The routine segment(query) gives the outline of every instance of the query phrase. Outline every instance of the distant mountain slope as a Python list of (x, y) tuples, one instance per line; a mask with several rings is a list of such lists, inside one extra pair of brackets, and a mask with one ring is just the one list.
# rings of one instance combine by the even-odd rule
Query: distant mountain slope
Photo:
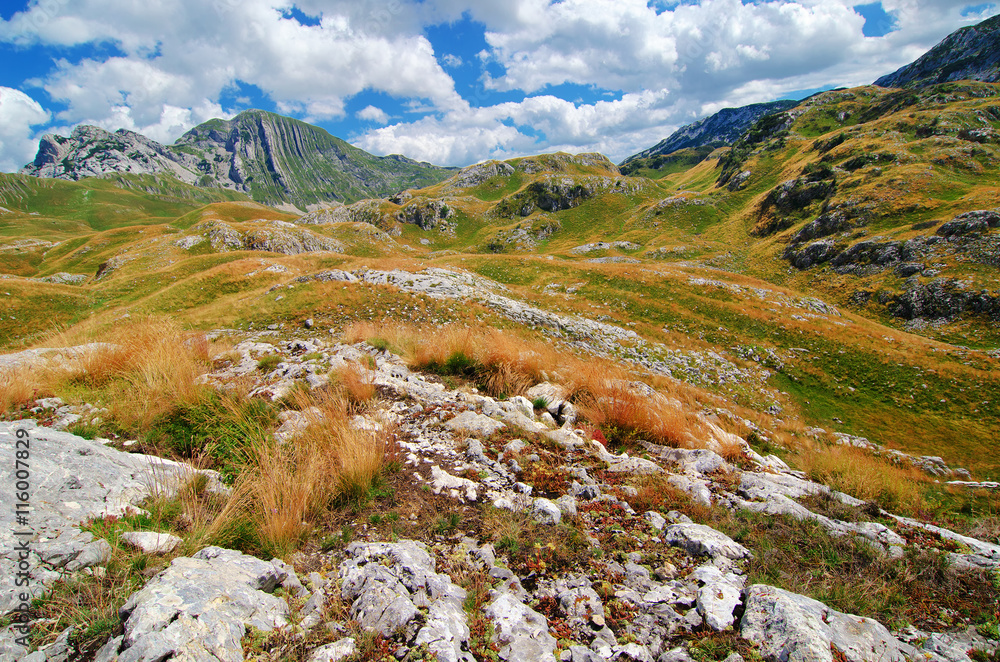
[(450, 176), (454, 170), (416, 162), (401, 156), (377, 157), (355, 147), (317, 127), (293, 119), (260, 110), (248, 110), (229, 120), (211, 120), (192, 129), (171, 146), (164, 146), (137, 133), (121, 130), (111, 133), (93, 126), (78, 126), (69, 138), (50, 134), (41, 139), (36, 159), (21, 170), (22, 175), (73, 180), (112, 173), (168, 174), (188, 184), (230, 189), (247, 193), (258, 202), (279, 206), (292, 205), (300, 209), (332, 202), (352, 202), (363, 198), (385, 196), (407, 188), (434, 184)]
[(703, 147), (704, 146), (717, 147), (731, 144), (758, 119), (763, 116), (789, 109), (797, 105), (798, 101), (780, 100), (773, 102), (754, 104), (737, 108), (726, 108), (710, 116), (680, 128), (667, 138), (648, 149), (625, 159), (623, 165), (635, 160), (669, 154), (682, 149)]
[(876, 80), (874, 84), (881, 87), (914, 87), (959, 80), (974, 80), (986, 82), (1000, 82), (1000, 16), (996, 16), (973, 26), (965, 27), (954, 32), (914, 62)]

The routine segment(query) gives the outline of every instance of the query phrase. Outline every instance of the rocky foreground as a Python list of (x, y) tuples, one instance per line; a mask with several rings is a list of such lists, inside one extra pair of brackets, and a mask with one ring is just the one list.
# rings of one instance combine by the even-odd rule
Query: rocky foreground
[[(380, 391), (377, 405), (351, 423), (360, 429), (395, 428), (401, 456), (401, 473), (436, 510), (451, 502), (474, 510), (529, 513), (537, 526), (555, 529), (571, 521), (588, 561), (550, 571), (543, 561), (529, 568), (512, 560), (514, 548), (478, 537), (477, 527), (459, 522), (435, 531), (432, 520), (408, 526), (406, 536), (389, 535), (361, 520), (352, 523), (353, 541), (307, 547), (286, 561), (266, 561), (214, 546), (174, 559), (121, 607), (119, 632), (96, 653), (97, 662), (236, 661), (255, 654), (247, 643), (264, 632), (285, 631), (288, 641), (317, 642), (306, 658), (315, 662), (358, 659), (361, 633), (379, 633), (397, 659), (477, 660), (474, 649), (510, 662), (525, 660), (680, 662), (696, 659), (691, 645), (706, 633), (731, 631), (757, 647), (751, 656), (771, 660), (863, 661), (878, 660), (965, 661), (995, 654), (1000, 644), (965, 626), (934, 633), (909, 628), (894, 633), (875, 620), (836, 611), (813, 599), (746, 579), (753, 552), (723, 533), (678, 512), (637, 512), (628, 501), (637, 491), (627, 483), (638, 476), (658, 477), (699, 505), (815, 521), (835, 536), (855, 536), (886, 557), (901, 556), (933, 539), (943, 546), (953, 567), (994, 571), (1000, 568), (1000, 546), (882, 511), (867, 521), (844, 521), (814, 511), (799, 499), (820, 494), (851, 508), (864, 503), (806, 479), (774, 455), (762, 456), (703, 416), (705, 449), (677, 449), (644, 444), (641, 454), (614, 454), (576, 425), (575, 411), (555, 384), (539, 383), (525, 396), (499, 401), (469, 389), (451, 390), (434, 377), (410, 371), (399, 357), (363, 344), (343, 345), (317, 338), (285, 341), (274, 331), (257, 334), (234, 347), (239, 360), (204, 378), (220, 387), (238, 378), (255, 378), (258, 397), (280, 398), (299, 382), (322, 387), (332, 366), (357, 364)], [(69, 574), (99, 572), (111, 553), (108, 543), (78, 529), (82, 521), (139, 508), (152, 490), (178, 483), (194, 469), (153, 457), (129, 453), (28, 421), (0, 423), (0, 462), (12, 467), (15, 430), (27, 429), (32, 439), (33, 493), (31, 575), (36, 594)], [(9, 627), (0, 634), (0, 659), (36, 662), (72, 659), (69, 630), (55, 642), (29, 655)], [(0, 600), (5, 612), (16, 605), (16, 552), (0, 558)], [(64, 424), (95, 413), (50, 400), (38, 402), (38, 418)], [(132, 535), (131, 543), (156, 554), (177, 545), (166, 534)], [(307, 421), (304, 413), (288, 410), (277, 435), (291, 443)], [(14, 549), (12, 513), (0, 512), (4, 550)], [(484, 581), (480, 603), (459, 583), (472, 574)], [(266, 375), (258, 371), (259, 358), (278, 353), (285, 359)], [(562, 480), (542, 483), (535, 468), (543, 459)], [(212, 489), (226, 490), (210, 475)]]

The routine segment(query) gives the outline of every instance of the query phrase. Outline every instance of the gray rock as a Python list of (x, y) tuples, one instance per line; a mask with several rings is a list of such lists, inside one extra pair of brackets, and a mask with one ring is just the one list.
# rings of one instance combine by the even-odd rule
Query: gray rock
[(166, 554), (173, 551), (184, 541), (180, 538), (167, 533), (153, 532), (126, 532), (121, 535), (122, 540), (145, 553), (152, 554)]
[(608, 470), (613, 473), (625, 473), (637, 475), (646, 475), (660, 473), (664, 471), (662, 467), (654, 462), (643, 458), (631, 457), (624, 455), (616, 457), (609, 463)]
[(560, 508), (556, 503), (544, 498), (535, 498), (532, 507), (532, 517), (541, 524), (554, 525), (559, 523), (562, 516), (562, 512)]
[(644, 517), (651, 526), (658, 531), (662, 531), (666, 525), (666, 519), (659, 513), (655, 511), (647, 511), (644, 515)]
[[(47, 584), (59, 575), (46, 573), (46, 565), (74, 571), (104, 562), (111, 552), (107, 544), (79, 531), (76, 525), (88, 519), (122, 515), (139, 509), (139, 504), (154, 491), (169, 494), (195, 473), (191, 467), (152, 456), (120, 452), (97, 441), (37, 426), (34, 421), (0, 422), (0, 466), (14, 466), (15, 432), (20, 429), (29, 435), (31, 447), (32, 495), (31, 527), (35, 535), (28, 541), (36, 556), (30, 557), (31, 571), (37, 580), (32, 587), (33, 595), (42, 594)], [(0, 614), (16, 606), (19, 589), (15, 585), (15, 558), (0, 554)], [(0, 511), (0, 548), (12, 551), (21, 539), (15, 537), (14, 510), (3, 507)]]
[[(463, 608), (466, 592), (452, 582), (447, 575), (436, 573), (434, 560), (422, 544), (409, 540), (396, 543), (354, 543), (346, 549), (350, 558), (340, 565), (343, 598), (352, 602), (350, 613), (365, 629), (377, 631), (387, 636), (403, 630), (419, 627), (414, 639), (415, 644), (423, 644), (443, 662), (475, 662), (467, 651), (470, 634)], [(428, 607), (426, 619), (420, 624), (418, 607)]]
[(447, 428), (459, 432), (477, 434), (483, 436), (488, 436), (507, 426), (503, 423), (478, 413), (470, 411), (463, 411), (445, 424)]
[(67, 571), (74, 572), (87, 568), (104, 564), (111, 558), (113, 551), (110, 544), (105, 539), (97, 539), (85, 545), (84, 545), (79, 554), (74, 558), (66, 563), (64, 567)]
[(577, 500), (574, 496), (568, 495), (563, 495), (554, 501), (564, 517), (577, 517)]
[(336, 642), (322, 646), (311, 651), (306, 662), (340, 662), (356, 654), (356, 643), (354, 638), (345, 638)]
[(142, 589), (130, 597), (119, 613), (126, 624), (118, 662), (152, 662), (166, 659), (190, 661), (208, 659), (237, 662), (243, 659), (241, 640), (249, 625), (266, 632), (288, 622), (289, 609), (284, 600), (269, 594), (285, 577), (272, 564), (229, 550), (209, 546), (191, 557), (177, 558)]
[(708, 555), (714, 558), (722, 557), (734, 560), (751, 557), (751, 552), (746, 548), (722, 533), (705, 525), (690, 523), (678, 523), (667, 527), (664, 532), (664, 540), (669, 544), (682, 547), (691, 555)]
[(701, 566), (689, 577), (705, 584), (699, 589), (696, 604), (697, 611), (703, 618), (705, 624), (717, 631), (722, 631), (732, 626), (735, 619), (734, 614), (736, 607), (742, 603), (742, 589), (746, 578), (730, 573), (724, 574), (718, 569), (713, 566)]
[(549, 633), (546, 619), (540, 614), (518, 600), (511, 593), (502, 593), (485, 608), (484, 613), (494, 624), (494, 642), (500, 646), (500, 658), (511, 662), (518, 662), (530, 660), (540, 662), (555, 662), (554, 652), (557, 642)]
[(740, 624), (740, 635), (760, 645), (760, 651), (763, 659), (796, 662), (833, 662), (835, 648), (846, 662), (868, 662), (872, 660), (882, 660), (886, 662), (904, 662), (905, 658), (900, 650), (898, 641), (880, 624), (873, 620), (838, 612), (815, 600), (766, 585), (753, 585), (746, 590), (745, 611)]
[(562, 662), (606, 662), (604, 658), (585, 646), (575, 645), (562, 653), (560, 658)]
[(115, 662), (118, 658), (118, 653), (125, 636), (119, 636), (110, 639), (99, 649), (95, 655), (94, 662)]
[(611, 659), (614, 662), (655, 662), (647, 647), (636, 643), (628, 643), (628, 644), (613, 647), (614, 653)]
[(657, 658), (657, 662), (692, 662), (692, 659), (687, 652), (685, 648), (681, 647), (677, 647), (663, 653)]

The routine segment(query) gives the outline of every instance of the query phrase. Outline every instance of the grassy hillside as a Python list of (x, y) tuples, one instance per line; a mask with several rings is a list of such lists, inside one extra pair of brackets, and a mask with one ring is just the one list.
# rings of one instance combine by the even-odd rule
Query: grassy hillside
[[(860, 435), (887, 446), (937, 456), (990, 477), (1000, 476), (989, 442), (1000, 430), (990, 405), (1000, 393), (996, 354), (997, 328), (986, 315), (966, 312), (924, 327), (892, 314), (892, 298), (941, 278), (995, 291), (996, 264), (982, 257), (995, 229), (957, 240), (936, 234), (942, 224), (967, 211), (1000, 207), (996, 175), (996, 85), (951, 84), (916, 93), (864, 88), (823, 93), (785, 114), (764, 119), (729, 150), (678, 153), (676, 160), (627, 176), (601, 155), (545, 155), (469, 167), (450, 179), (388, 200), (366, 201), (300, 219), (242, 199), (200, 205), (188, 188), (134, 177), (129, 191), (103, 179), (75, 183), (8, 176), (3, 181), (4, 274), (0, 334), (8, 350), (40, 342), (59, 327), (112, 324), (126, 314), (165, 313), (194, 328), (288, 326), (311, 319), (321, 327), (340, 328), (354, 320), (474, 320), (477, 315), (507, 325), (492, 312), (457, 313), (460, 304), (376, 286), (297, 282), (297, 278), (326, 269), (458, 269), (489, 278), (526, 305), (614, 324), (638, 335), (613, 353), (625, 360), (659, 361), (673, 376), (708, 389), (724, 402), (770, 421), (777, 418), (800, 442), (807, 427)], [(883, 265), (864, 257), (838, 264), (833, 259), (797, 267), (793, 255), (815, 242), (829, 240), (836, 256), (866, 241), (881, 245), (934, 239), (922, 270), (901, 276), (898, 259)], [(740, 376), (722, 379), (713, 355), (736, 367)], [(55, 275), (78, 274), (72, 283)]]

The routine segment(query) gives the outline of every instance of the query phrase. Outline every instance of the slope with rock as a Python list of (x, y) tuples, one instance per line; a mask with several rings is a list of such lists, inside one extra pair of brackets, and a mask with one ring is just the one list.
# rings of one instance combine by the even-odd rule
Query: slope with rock
[[(787, 535), (812, 536), (791, 541), (796, 555), (809, 555), (809, 545), (824, 545), (865, 559), (881, 572), (895, 572), (927, 554), (944, 554), (948, 585), (910, 580), (921, 600), (947, 600), (947, 590), (989, 592), (989, 575), (1000, 569), (1000, 545), (903, 518), (806, 479), (774, 455), (763, 455), (704, 416), (700, 449), (669, 448), (649, 443), (613, 452), (570, 417), (560, 426), (551, 412), (565, 411), (557, 384), (539, 383), (525, 393), (546, 394), (543, 408), (520, 396), (501, 401), (466, 388), (450, 389), (431, 376), (409, 369), (400, 357), (366, 344), (347, 345), (313, 336), (286, 338), (270, 331), (248, 335), (233, 347), (237, 360), (205, 376), (218, 387), (249, 378), (262, 396), (276, 398), (294, 388), (324, 389), (322, 365), (355, 365), (379, 389), (380, 398), (351, 424), (361, 430), (394, 429), (400, 462), (390, 480), (395, 493), (346, 518), (352, 528), (293, 554), (286, 564), (212, 546), (159, 561), (162, 568), (122, 604), (109, 639), (90, 654), (96, 662), (132, 662), (174, 659), (422, 660), (545, 660), (686, 661), (738, 652), (744, 659), (888, 660), (934, 662), (988, 659), (1000, 646), (994, 630), (970, 628), (957, 612), (943, 629), (937, 611), (917, 602), (889, 603), (877, 621), (802, 594), (816, 578), (795, 578), (796, 569), (768, 565)], [(145, 458), (110, 449), (104, 444), (14, 421), (3, 425), (3, 435), (25, 427), (35, 440), (60, 440), (59, 447), (38, 443), (35, 462), (64, 462), (66, 451), (87, 451), (90, 477)], [(0, 649), (11, 660), (56, 660), (75, 655), (76, 626), (31, 654), (16, 645), (11, 627), (0, 633)], [(89, 572), (72, 564), (61, 574), (49, 569), (53, 556), (46, 544), (37, 540), (30, 566), (39, 588)], [(34, 515), (37, 529), (79, 539), (67, 519), (42, 509)], [(277, 434), (294, 441), (309, 413), (289, 409)], [(755, 512), (784, 527), (768, 538)], [(259, 356), (281, 356), (271, 370), (258, 369)], [(828, 600), (869, 609), (852, 598), (830, 594)], [(990, 618), (985, 598), (969, 618)], [(100, 503), (99, 481), (85, 480), (79, 489), (94, 491)]]
[(1000, 82), (1000, 17), (995, 16), (976, 25), (961, 28), (947, 37), (914, 62), (876, 80), (874, 84), (883, 87), (916, 88), (949, 81), (970, 80), (989, 82)]
[(333, 202), (352, 202), (365, 197), (387, 195), (409, 187), (431, 184), (447, 177), (451, 171), (398, 156), (377, 157), (360, 150), (312, 125), (265, 111), (248, 110), (229, 120), (211, 120), (192, 129), (167, 147), (134, 132), (120, 130), (113, 133), (91, 126), (78, 126), (69, 137), (49, 135), (42, 138), (35, 160), (20, 172), (39, 177), (78, 180), (82, 178), (123, 173), (171, 176), (187, 184), (236, 190), (247, 194), (260, 203), (303, 209)]

